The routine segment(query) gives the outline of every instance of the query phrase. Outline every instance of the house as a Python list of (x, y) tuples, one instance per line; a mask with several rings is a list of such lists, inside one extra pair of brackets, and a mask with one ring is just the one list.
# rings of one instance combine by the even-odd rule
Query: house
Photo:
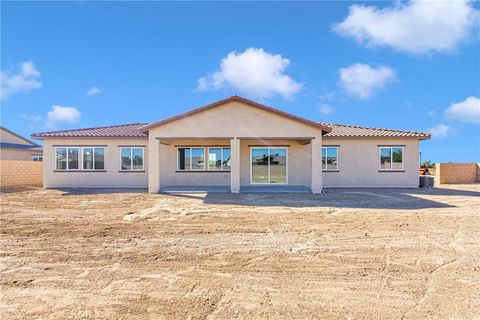
[(63, 187), (147, 187), (151, 193), (189, 186), (205, 186), (214, 187), (234, 193), (266, 186), (300, 188), (316, 193), (321, 192), (323, 187), (418, 187), (419, 141), (431, 138), (427, 133), (314, 122), (237, 96), (233, 96), (174, 117), (147, 124), (142, 123), (73, 130), (39, 133), (31, 136), (36, 139), (42, 139), (44, 143), (44, 186), (48, 188)]
[(18, 134), (0, 125), (0, 160), (18, 160), (43, 161), (43, 152), (41, 146)]

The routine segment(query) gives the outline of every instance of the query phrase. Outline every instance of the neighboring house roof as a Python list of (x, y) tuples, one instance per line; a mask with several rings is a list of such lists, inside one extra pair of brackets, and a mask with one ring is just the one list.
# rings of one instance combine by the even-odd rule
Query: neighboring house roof
[[(26, 144), (35, 147), (40, 147), (39, 145), (32, 141), (12, 131), (8, 129), (3, 126), (0, 126), (0, 129), (5, 131), (14, 136), (26, 142)], [(23, 144), (18, 144), (21, 145)]]
[(153, 127), (159, 126), (167, 123), (175, 121), (182, 118), (220, 106), (230, 102), (241, 102), (260, 109), (279, 115), (304, 124), (318, 128), (326, 132), (330, 132), (331, 128), (321, 123), (319, 123), (303, 118), (296, 116), (274, 108), (237, 96), (231, 96), (231, 97), (197, 108), (179, 115), (146, 125), (139, 130), (143, 132), (146, 132)]
[(0, 142), (0, 148), (3, 149), (7, 149), (24, 150), (39, 151), (41, 152), (42, 151), (42, 147), (37, 145), (33, 146), (32, 145), (28, 145), (12, 143), (8, 143)]
[(97, 127), (82, 129), (76, 129), (61, 131), (57, 131), (38, 133), (32, 135), (32, 138), (36, 139), (53, 138), (144, 138), (148, 135), (139, 131), (139, 128), (146, 125), (146, 123), (132, 123), (134, 124), (117, 125), (111, 126)]
[(398, 138), (396, 137), (405, 138), (412, 138), (429, 139), (431, 135), (429, 133), (414, 131), (410, 131), (390, 129), (369, 127), (342, 124), (322, 123), (332, 128), (331, 132), (325, 135), (325, 137), (330, 138), (347, 138), (370, 137), (387, 137)]

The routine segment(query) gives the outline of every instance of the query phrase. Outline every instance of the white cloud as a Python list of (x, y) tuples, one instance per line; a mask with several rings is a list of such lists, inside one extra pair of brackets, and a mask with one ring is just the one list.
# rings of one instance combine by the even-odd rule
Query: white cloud
[(103, 91), (99, 88), (94, 86), (87, 90), (86, 94), (89, 95), (95, 95), (100, 93)]
[(334, 107), (331, 106), (331, 105), (324, 103), (322, 103), (319, 108), (319, 112), (322, 114), (332, 114), (334, 111)]
[(221, 61), (219, 70), (199, 79), (197, 90), (202, 91), (211, 89), (230, 88), (241, 91), (242, 93), (259, 98), (265, 98), (270, 97), (276, 94), (280, 94), (285, 98), (290, 98), (301, 89), (301, 85), (285, 74), (285, 70), (289, 67), (290, 61), (278, 54), (274, 55), (263, 50), (264, 49), (250, 48), (242, 52), (231, 52)]
[(340, 80), (340, 85), (349, 93), (362, 99), (366, 99), (370, 98), (375, 90), (381, 89), (387, 85), (390, 82), (395, 79), (395, 71), (389, 67), (381, 66), (376, 68), (365, 64), (356, 63), (346, 68), (342, 68), (339, 70)]
[(435, 110), (432, 110), (428, 111), (427, 115), (431, 117), (435, 117), (436, 115), (436, 111)]
[(79, 110), (74, 107), (55, 105), (53, 105), (51, 110), (47, 114), (47, 119), (45, 125), (48, 128), (52, 128), (61, 123), (76, 123), (80, 120), (81, 114)]
[(445, 115), (448, 119), (460, 121), (470, 123), (480, 123), (480, 99), (472, 96), (461, 102), (451, 104), (445, 111)]
[(31, 90), (40, 88), (44, 85), (37, 78), (41, 75), (34, 65), (32, 61), (27, 61), (20, 64), (20, 69), (18, 73), (12, 74), (6, 71), (0, 71), (0, 80), (1, 84), (0, 91), (0, 99), (6, 99), (12, 94), (31, 91)]
[(31, 115), (27, 114), (23, 113), (25, 114), (21, 114), (21, 117), (27, 120), (29, 120), (34, 122), (38, 122), (42, 120), (43, 118), (42, 116), (36, 115)]
[(479, 10), (475, 10), (471, 1), (466, 0), (456, 1), (422, 1), (416, 0), (406, 3), (396, 2), (394, 6), (381, 9), (374, 6), (354, 5), (350, 6), (348, 16), (341, 22), (333, 26), (333, 30), (342, 35), (354, 38), (357, 42), (377, 46), (383, 45), (392, 47), (398, 50), (419, 54), (435, 51), (444, 52), (453, 50), (464, 40), (468, 38), (479, 18)]
[(447, 136), (451, 131), (451, 127), (447, 125), (443, 124), (440, 124), (436, 126), (429, 129), (429, 131), (431, 134), (433, 138), (442, 138), (447, 137)]

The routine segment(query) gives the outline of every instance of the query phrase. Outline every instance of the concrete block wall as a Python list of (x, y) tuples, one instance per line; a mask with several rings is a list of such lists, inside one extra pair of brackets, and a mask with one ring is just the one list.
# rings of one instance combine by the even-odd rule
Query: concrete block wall
[(443, 184), (468, 184), (473, 183), (480, 182), (480, 163), (436, 163), (436, 174), (435, 183), (436, 185)]
[(7, 186), (41, 186), (43, 183), (43, 162), (36, 162), (29, 160), (0, 160), (0, 186), (4, 187)]

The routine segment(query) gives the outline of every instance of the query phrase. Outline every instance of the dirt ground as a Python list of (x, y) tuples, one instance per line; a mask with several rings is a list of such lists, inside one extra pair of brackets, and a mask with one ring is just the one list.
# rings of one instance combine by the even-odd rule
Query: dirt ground
[(321, 195), (223, 194), (195, 194), (179, 196), (151, 195), (138, 190), (54, 190), (34, 189), (1, 194), (1, 290), (0, 319), (308, 319), (480, 319), (480, 185), (453, 186), (448, 189), (404, 189), (386, 190), (364, 189), (332, 189)]

